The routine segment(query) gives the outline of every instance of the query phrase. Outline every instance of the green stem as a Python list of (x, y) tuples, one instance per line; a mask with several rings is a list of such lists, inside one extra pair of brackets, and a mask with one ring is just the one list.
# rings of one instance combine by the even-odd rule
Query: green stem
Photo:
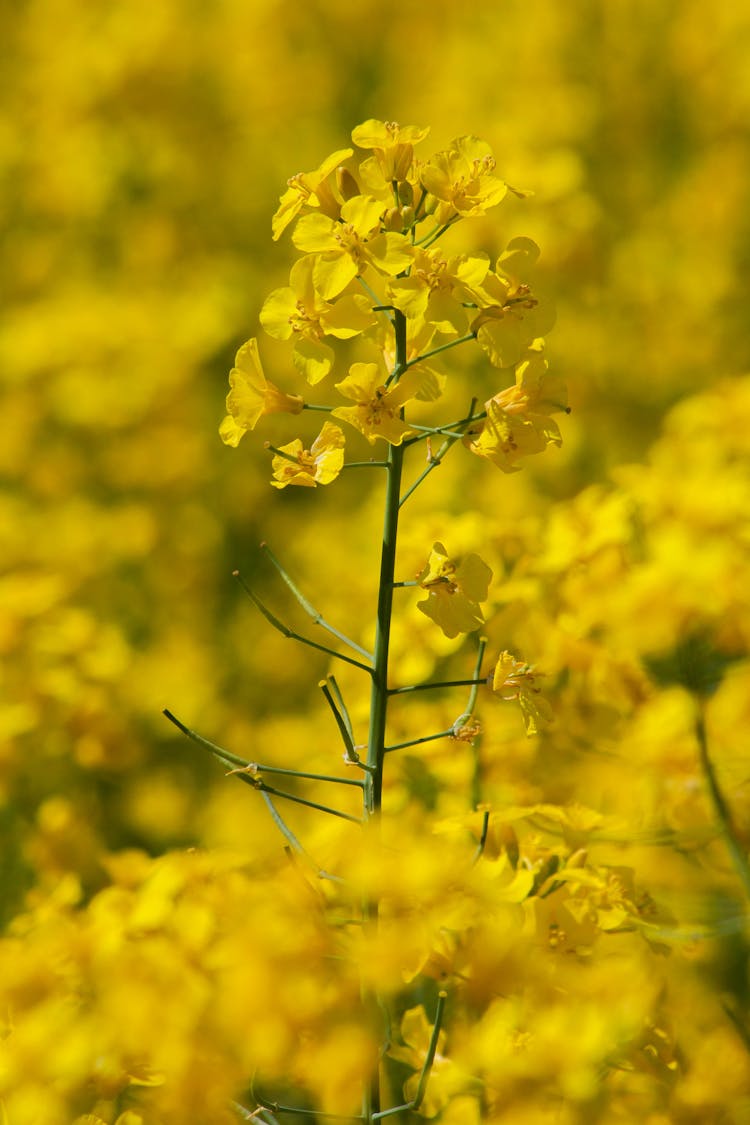
[(702, 704), (698, 703), (695, 724), (695, 730), (699, 748), (701, 766), (713, 807), (719, 823), (719, 828), (736, 871), (743, 885), (746, 894), (750, 897), (750, 864), (748, 857), (738, 841), (732, 820), (731, 811), (720, 787), (715, 769), (709, 755), (705, 717)]
[[(401, 482), (403, 469), (404, 450), (402, 445), (389, 445), (377, 614), (376, 633), (373, 662), (367, 761), (370, 771), (365, 780), (365, 817), (371, 817), (379, 812), (382, 800), (382, 784), (388, 700), (388, 665)], [(407, 358), (406, 317), (397, 309), (394, 313), (394, 325), (396, 352), (394, 373), (397, 377), (406, 370)]]
[(434, 348), (420, 355), (408, 363), (409, 366), (422, 362), (436, 355), (465, 343), (476, 339), (476, 334), (472, 332), (462, 337), (450, 341)]
[[(377, 817), (381, 809), (388, 701), (388, 667), (401, 484), (404, 458), (404, 445), (388, 445), (388, 451), (375, 642), (373, 659), (365, 783), (363, 792), (364, 820)], [(396, 380), (406, 370), (407, 352), (406, 317), (396, 309), (393, 315), (396, 354), (393, 376)], [(380, 1069), (377, 1065), (364, 1091), (363, 1114), (366, 1121), (373, 1122), (381, 1108)], [(378, 923), (378, 901), (366, 896), (362, 904), (364, 926), (375, 929)], [(363, 1002), (373, 1021), (377, 1020), (382, 1007), (376, 993), (372, 989), (364, 989)]]

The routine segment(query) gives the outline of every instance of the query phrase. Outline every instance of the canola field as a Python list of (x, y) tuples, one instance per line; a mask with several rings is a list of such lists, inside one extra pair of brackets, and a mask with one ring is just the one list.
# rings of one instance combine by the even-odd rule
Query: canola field
[(429, 1120), (442, 1125), (741, 1125), (750, 1121), (750, 657), (750, 13), (729, 0), (602, 0), (477, 3), (201, 0), (18, 0), (1, 13), (0, 220), (2, 226), (0, 578), (0, 1125), (223, 1125), (238, 1122)]

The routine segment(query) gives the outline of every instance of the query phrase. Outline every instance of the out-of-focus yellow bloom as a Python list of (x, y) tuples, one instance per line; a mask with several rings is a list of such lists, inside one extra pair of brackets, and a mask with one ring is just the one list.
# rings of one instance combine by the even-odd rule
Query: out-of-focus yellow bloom
[(415, 367), (407, 370), (398, 382), (389, 389), (383, 384), (381, 370), (376, 363), (354, 363), (350, 369), (349, 375), (335, 386), (343, 395), (357, 403), (352, 407), (338, 407), (332, 411), (334, 416), (346, 420), (361, 432), (372, 444), (378, 436), (383, 438), (393, 445), (399, 445), (411, 429), (401, 416), (402, 408), (407, 401), (417, 396), (425, 381), (425, 374)]
[(341, 295), (334, 305), (319, 296), (313, 282), (313, 268), (316, 260), (314, 255), (305, 255), (294, 264), (290, 273), (290, 286), (274, 290), (266, 299), (260, 314), (260, 320), (268, 335), (284, 341), (294, 334), (293, 362), (298, 371), (313, 385), (325, 377), (331, 369), (334, 357), (333, 349), (321, 341), (326, 334), (341, 339), (348, 339), (361, 333), (374, 324), (375, 318), (364, 295), (357, 294)]
[(492, 690), (505, 700), (518, 701), (522, 713), (527, 734), (532, 735), (537, 734), (541, 726), (551, 721), (552, 713), (550, 704), (540, 693), (540, 688), (536, 686), (536, 681), (541, 674), (535, 672), (535, 667), (519, 660), (507, 651), (502, 651), (494, 668), (490, 683)]
[(355, 277), (364, 273), (369, 264), (385, 275), (394, 276), (408, 267), (413, 255), (411, 244), (404, 235), (394, 232), (383, 232), (380, 225), (383, 209), (383, 202), (367, 196), (354, 196), (341, 206), (341, 223), (323, 214), (315, 213), (303, 216), (298, 222), (293, 234), (293, 242), (297, 248), (317, 255), (313, 270), (313, 278), (315, 286), (323, 298), (330, 300), (338, 296)]
[(286, 394), (266, 379), (260, 361), (256, 339), (252, 338), (239, 349), (236, 355), (235, 364), (229, 375), (231, 389), (226, 400), (226, 407), (229, 413), (222, 421), (219, 432), (223, 442), (235, 448), (246, 432), (254, 428), (262, 415), (281, 412), (297, 414), (304, 408), (302, 396)]
[[(433, 1117), (456, 1095), (469, 1092), (475, 1084), (470, 1074), (464, 1071), (446, 1055), (446, 1035), (442, 1029), (438, 1035), (437, 1046), (427, 1085), (421, 1112), (428, 1117)], [(404, 1096), (409, 1101), (415, 1097), (422, 1069), (433, 1031), (422, 1006), (409, 1009), (403, 1016), (400, 1029), (403, 1046), (391, 1046), (389, 1056), (411, 1066), (415, 1072), (404, 1084)]]
[(326, 422), (308, 451), (299, 438), (279, 448), (279, 453), (274, 456), (272, 463), (274, 478), (271, 483), (274, 488), (281, 489), (289, 485), (295, 485), (307, 487), (331, 483), (339, 474), (343, 465), (345, 439), (342, 430), (333, 423)]
[(317, 208), (335, 219), (339, 212), (339, 205), (333, 193), (329, 180), (330, 175), (342, 162), (352, 155), (351, 148), (336, 151), (327, 157), (316, 170), (308, 173), (298, 173), (289, 179), (287, 191), (281, 196), (279, 206), (272, 219), (272, 231), (274, 241), (278, 239), (285, 229), (304, 208)]
[(428, 591), (428, 597), (417, 605), (419, 609), (438, 624), (447, 637), (453, 638), (462, 633), (472, 632), (483, 624), (484, 618), (479, 604), (487, 599), (492, 571), (477, 554), (470, 554), (459, 560), (450, 557), (442, 543), (436, 542), (433, 547), (426, 565), (418, 577), (419, 586)]

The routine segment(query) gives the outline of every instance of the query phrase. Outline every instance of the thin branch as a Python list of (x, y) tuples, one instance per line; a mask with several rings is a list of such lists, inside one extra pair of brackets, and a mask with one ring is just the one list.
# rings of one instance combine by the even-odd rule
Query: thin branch
[(182, 723), (172, 712), (165, 708), (162, 713), (187, 737), (213, 754), (224, 762), (239, 768), (246, 768), (251, 764), (245, 759), (239, 757), (213, 743)]
[(421, 246), (423, 249), (427, 249), (461, 217), (457, 213), (446, 223), (439, 227), (432, 237), (428, 237), (427, 240), (421, 240), (416, 244)]
[(342, 467), (342, 469), (367, 468), (384, 468), (388, 466), (388, 462), (373, 459), (368, 461), (347, 462)]
[(470, 719), (472, 718), (478, 693), (478, 688), (480, 684), (486, 683), (486, 680), (480, 676), (481, 668), (488, 641), (486, 637), (480, 637), (474, 671), (474, 678), (465, 711), (456, 719), (453, 725), (452, 732), (455, 735), (460, 728)]
[(300, 842), (282, 818), (268, 794), (265, 790), (259, 790), (276, 825), (289, 843), (291, 850), (305, 859), (319, 878), (338, 883), (346, 882), (340, 877), (333, 875), (318, 867), (306, 851)]
[(454, 733), (453, 727), (446, 730), (397, 744), (385, 747), (385, 754), (402, 749), (440, 739), (446, 737), (451, 737)]
[(180, 721), (168, 709), (164, 709), (163, 714), (184, 734), (193, 741), (205, 748), (224, 762), (242, 770), (259, 774), (274, 774), (291, 776), (305, 780), (312, 780), (335, 784), (361, 786), (362, 782), (358, 779), (344, 778), (331, 775), (324, 775), (269, 765), (244, 759), (227, 751), (206, 739)]
[(300, 771), (288, 768), (270, 766), (260, 763), (248, 763), (249, 767), (259, 773), (286, 775), (302, 779), (349, 786), (357, 786), (361, 787), (362, 783), (359, 779), (348, 778)]
[[(362, 762), (355, 748), (351, 730), (333, 697), (331, 689), (327, 680), (320, 680), (319, 685), (330, 707), (335, 719), (344, 744), (346, 761), (365, 769), (371, 768)], [(357, 784), (363, 785), (362, 781)]]
[(323, 805), (275, 788), (266, 784), (262, 779), (245, 770), (238, 769), (230, 771), (231, 775), (248, 784), (255, 789), (261, 792), (302, 805), (357, 824), (362, 824), (361, 819), (339, 810)]
[(707, 734), (704, 711), (699, 701), (695, 722), (695, 731), (698, 742), (701, 766), (712, 804), (719, 823), (719, 828), (736, 871), (743, 885), (746, 894), (750, 897), (750, 864), (747, 856), (737, 838), (730, 809), (719, 784), (717, 774), (709, 755)]
[(413, 365), (426, 360), (445, 351), (458, 346), (462, 344), (476, 339), (476, 333), (472, 332), (464, 336), (438, 346), (412, 360), (408, 361), (406, 366), (409, 367)]
[(354, 742), (354, 736), (352, 722), (340, 688), (334, 674), (329, 674), (327, 680), (342, 717), (345, 723), (350, 737)]
[(487, 839), (490, 813), (486, 809), (483, 814), (482, 827), (480, 837), (477, 848), (471, 862), (471, 867), (475, 866), (483, 854), (485, 849)]
[(480, 685), (486, 683), (486, 679), (482, 678), (473, 678), (450, 681), (431, 682), (388, 689), (388, 694), (393, 695), (404, 694), (410, 692), (473, 685)]
[(260, 546), (301, 607), (311, 618), (317, 624), (372, 663), (373, 656), (369, 652), (326, 621), (320, 612), (314, 608), (304, 596), (266, 543), (264, 541)]
[(287, 638), (296, 640), (301, 643), (355, 666), (371, 674), (372, 668), (368, 665), (335, 650), (303, 636), (285, 625), (266, 607), (254, 592), (247, 584), (238, 571), (234, 571), (233, 575), (238, 581), (244, 590), (269, 623)]
[(372, 1114), (373, 1122), (400, 1113), (418, 1110), (424, 1100), (427, 1084), (433, 1065), (440, 1033), (447, 994), (441, 990), (438, 997), (435, 1019), (427, 1051), (418, 1082), (414, 1098), (410, 1102)]
[[(444, 456), (455, 442), (464, 436), (463, 431), (449, 433), (437, 453), (429, 456), (429, 463), (413, 484), (409, 487), (399, 500), (399, 509), (424, 480), (441, 462)], [(476, 404), (475, 397), (471, 402), (468, 415), (465, 419), (458, 423), (459, 426), (463, 425), (464, 429), (475, 420), (473, 412)]]

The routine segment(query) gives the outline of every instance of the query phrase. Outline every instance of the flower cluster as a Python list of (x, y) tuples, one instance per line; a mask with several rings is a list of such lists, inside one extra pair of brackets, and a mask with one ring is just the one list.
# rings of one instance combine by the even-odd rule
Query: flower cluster
[[(292, 176), (271, 224), (275, 239), (292, 225), (292, 243), (302, 254), (292, 266), (288, 286), (272, 291), (263, 304), (259, 321), (272, 338), (292, 341), (292, 367), (306, 384), (305, 395), (329, 377), (337, 361), (330, 341), (358, 339), (375, 361), (355, 361), (335, 383), (335, 391), (355, 405), (324, 405), (297, 392), (282, 392), (263, 374), (255, 338), (238, 351), (220, 437), (233, 447), (265, 414), (325, 410), (348, 423), (373, 443), (380, 437), (391, 444), (429, 436), (429, 427), (414, 428), (412, 415), (417, 403), (440, 400), (446, 375), (427, 360), (461, 344), (476, 341), (492, 366), (504, 372), (511, 385), (497, 391), (460, 431), (466, 448), (508, 472), (517, 469), (519, 459), (561, 443), (559, 430), (550, 415), (568, 409), (561, 381), (547, 373), (543, 337), (554, 321), (551, 309), (535, 295), (530, 274), (539, 252), (531, 239), (516, 237), (493, 265), (485, 253), (445, 255), (436, 243), (461, 220), (482, 215), (514, 191), (499, 177), (490, 147), (474, 135), (457, 138), (448, 149), (422, 159), (414, 150), (428, 135), (428, 128), (370, 120), (352, 130), (353, 147), (335, 151), (314, 170)], [(343, 457), (329, 462), (325, 473), (280, 469), (276, 450), (273, 485), (330, 483), (344, 466)], [(394, 367), (391, 335), (398, 315), (402, 316), (406, 359)], [(295, 437), (294, 452), (283, 446), (281, 456), (301, 457), (305, 442)]]

